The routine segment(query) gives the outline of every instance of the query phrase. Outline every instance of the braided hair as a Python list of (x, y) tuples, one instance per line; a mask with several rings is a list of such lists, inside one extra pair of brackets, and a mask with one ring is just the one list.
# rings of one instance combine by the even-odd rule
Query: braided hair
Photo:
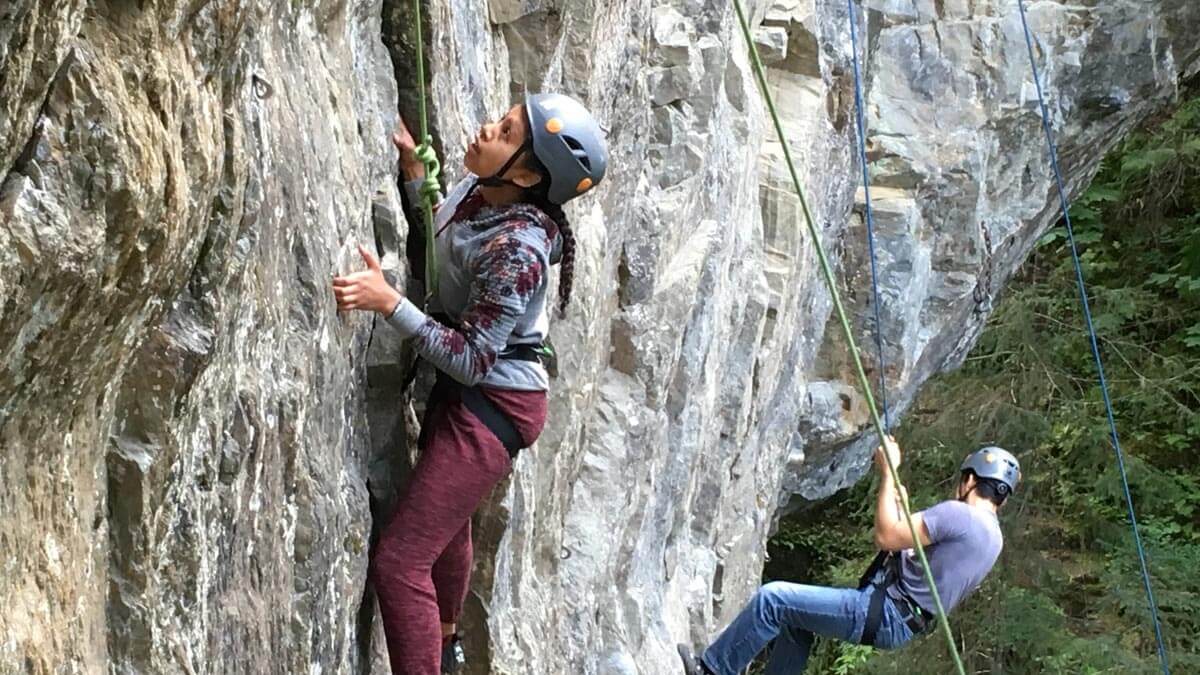
[(559, 311), (564, 314), (569, 304), (573, 284), (576, 241), (571, 225), (561, 205), (552, 202), (548, 196), (551, 179), (549, 172), (531, 151), (526, 156), (526, 166), (541, 176), (541, 181), (527, 191), (526, 198), (534, 206), (551, 218), (556, 224), (563, 238), (563, 246), (558, 290), (559, 296)]

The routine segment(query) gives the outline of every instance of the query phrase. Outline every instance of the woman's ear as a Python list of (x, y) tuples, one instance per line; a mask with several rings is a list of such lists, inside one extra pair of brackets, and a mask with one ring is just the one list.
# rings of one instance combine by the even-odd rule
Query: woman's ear
[(542, 176), (537, 172), (527, 168), (523, 167), (519, 169), (510, 170), (509, 180), (524, 188), (532, 188), (542, 180)]

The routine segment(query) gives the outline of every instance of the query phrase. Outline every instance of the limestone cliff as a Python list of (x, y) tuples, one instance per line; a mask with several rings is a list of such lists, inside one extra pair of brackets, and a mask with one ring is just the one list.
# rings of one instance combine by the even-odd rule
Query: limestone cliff
[[(357, 268), (356, 243), (378, 248), (399, 285), (405, 280), (405, 234), (388, 135), (400, 110), (415, 109), (409, 2), (218, 0), (15, 0), (0, 7), (0, 634), (0, 672), (361, 672), (385, 670), (364, 581), (373, 520), (402, 481), (413, 433), (411, 403), (402, 387), (408, 355), (386, 327), (360, 315), (337, 316), (328, 284), (331, 274)], [(793, 494), (816, 499), (858, 478), (867, 462), (866, 418), (812, 253), (726, 1), (432, 0), (426, 7), (432, 119), (449, 173), (458, 175), (466, 136), (526, 90), (561, 90), (585, 100), (610, 132), (610, 179), (569, 209), (581, 243), (574, 305), (552, 328), (559, 359), (547, 432), (479, 515), (475, 588), (466, 625), (474, 673), (674, 673), (673, 643), (710, 636), (755, 585), (774, 514)], [(1057, 213), (1015, 0), (868, 0), (858, 18), (865, 43), (868, 136), (881, 258), (887, 394), (899, 414), (928, 376), (962, 362), (1001, 288)], [(1109, 146), (1172, 102), (1179, 84), (1200, 70), (1200, 6), (1190, 0), (1034, 1), (1028, 7), (1070, 189), (1083, 188)], [(776, 0), (752, 5), (757, 34), (823, 237), (834, 258), (865, 346), (870, 344), (866, 249), (857, 200), (849, 32), (843, 1)]]

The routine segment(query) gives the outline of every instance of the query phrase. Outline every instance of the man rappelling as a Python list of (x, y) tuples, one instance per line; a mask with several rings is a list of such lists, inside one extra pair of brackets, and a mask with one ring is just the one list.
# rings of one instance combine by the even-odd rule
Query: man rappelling
[(1001, 553), (1003, 539), (997, 513), (1020, 482), (1019, 461), (1009, 452), (997, 447), (986, 447), (968, 455), (961, 465), (954, 498), (912, 515), (912, 529), (903, 515), (902, 501), (906, 498), (896, 484), (885, 453), (889, 453), (893, 469), (901, 462), (900, 447), (890, 437), (885, 447), (877, 448), (875, 460), (880, 473), (873, 539), (880, 552), (856, 589), (821, 587), (788, 582), (772, 582), (761, 587), (723, 633), (697, 657), (686, 645), (678, 646), (686, 675), (737, 675), (772, 640), (776, 641), (765, 673), (772, 675), (803, 673), (816, 635), (884, 649), (900, 648), (935, 624), (936, 604), (915, 549), (912, 532), (916, 531), (928, 557), (929, 569), (946, 612), (951, 611), (981, 583)]

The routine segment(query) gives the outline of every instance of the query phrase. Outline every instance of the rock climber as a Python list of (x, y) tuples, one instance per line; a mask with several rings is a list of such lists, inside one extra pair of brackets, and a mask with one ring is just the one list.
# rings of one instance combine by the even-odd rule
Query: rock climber
[[(565, 311), (571, 295), (576, 240), (561, 205), (597, 186), (606, 174), (607, 154), (602, 130), (582, 104), (563, 94), (530, 95), (496, 122), (484, 124), (467, 145), (464, 163), (468, 175), (442, 198), (436, 212), (437, 292), (424, 311), (387, 283), (374, 256), (360, 246), (367, 269), (332, 281), (338, 309), (379, 312), (439, 374), (427, 404), (418, 444), (421, 456), (371, 558), (370, 575), (379, 600), (392, 671), (398, 675), (427, 675), (458, 670), (464, 660), (456, 627), (468, 589), (472, 564), (471, 517), (478, 504), (508, 472), (518, 451), (535, 443), (546, 421), (549, 378), (541, 349), (548, 330), (547, 291), (549, 266), (561, 262), (557, 304)], [(392, 140), (400, 152), (406, 191), (414, 204), (425, 173), (412, 137), (402, 121)]]
[[(897, 649), (935, 625), (935, 605), (914, 547), (913, 537), (900, 508), (900, 496), (883, 453), (890, 453), (894, 466), (900, 466), (901, 448), (890, 438), (874, 455), (880, 474), (873, 539), (880, 552), (856, 589), (819, 587), (786, 582), (772, 582), (761, 587), (723, 633), (697, 657), (686, 644), (678, 647), (687, 675), (735, 675), (741, 672), (771, 640), (775, 640), (766, 671), (768, 675), (803, 673), (816, 635), (884, 649)], [(945, 609), (948, 613), (982, 582), (996, 561), (1003, 544), (997, 512), (1017, 487), (1021, 475), (1017, 458), (1002, 448), (986, 447), (968, 455), (962, 463), (954, 498), (912, 515), (913, 524), (926, 551), (931, 573)]]

